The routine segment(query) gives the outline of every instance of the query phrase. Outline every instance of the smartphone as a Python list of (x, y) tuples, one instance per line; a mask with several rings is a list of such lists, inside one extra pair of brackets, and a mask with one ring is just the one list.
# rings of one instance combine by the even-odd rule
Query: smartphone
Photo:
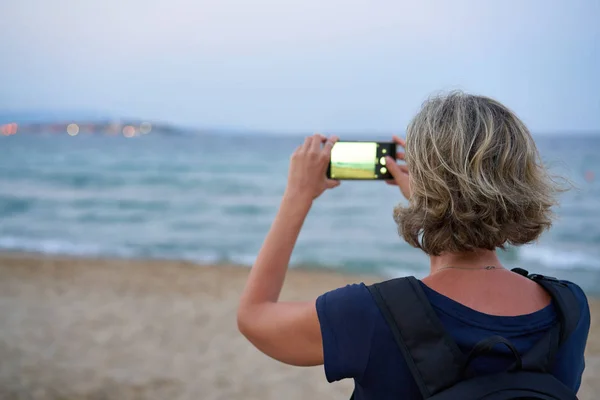
[(393, 179), (386, 166), (386, 156), (389, 156), (396, 161), (396, 143), (392, 142), (350, 141), (339, 141), (334, 144), (331, 153), (331, 160), (327, 172), (327, 177), (331, 179), (340, 180), (386, 180)]

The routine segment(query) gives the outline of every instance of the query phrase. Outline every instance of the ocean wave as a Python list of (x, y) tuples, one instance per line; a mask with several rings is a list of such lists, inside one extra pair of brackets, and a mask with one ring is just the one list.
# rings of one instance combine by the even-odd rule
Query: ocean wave
[(382, 268), (382, 274), (386, 279), (392, 279), (402, 277), (413, 276), (417, 278), (417, 279), (421, 279), (428, 275), (428, 271), (424, 268), (423, 270), (419, 271), (397, 268)]
[[(193, 262), (202, 265), (235, 265), (250, 267), (254, 264), (257, 255), (248, 253), (233, 253), (209, 251), (189, 251), (173, 249), (169, 246), (153, 246), (141, 248), (136, 246), (130, 247), (109, 248), (87, 243), (76, 243), (65, 240), (47, 239), (31, 239), (20, 237), (0, 237), (0, 250), (31, 252), (52, 255), (58, 255), (88, 257), (112, 257), (132, 259), (176, 260)], [(294, 256), (289, 268), (312, 268), (338, 270), (342, 269), (351, 272), (344, 263), (340, 264), (317, 261), (313, 258), (299, 257)], [(390, 277), (400, 276), (398, 270), (389, 270)], [(408, 272), (402, 276), (411, 274)]]
[[(99, 246), (91, 244), (78, 244), (63, 240), (51, 239), (35, 239), (16, 237), (0, 237), (0, 249), (7, 250), (13, 250), (33, 252), (59, 255), (57, 254), (88, 256), (97, 256), (106, 254), (106, 250)], [(114, 253), (124, 253), (121, 250)]]
[(58, 239), (38, 239), (10, 236), (2, 236), (0, 240), (0, 250), (17, 251), (37, 253), (52, 255), (59, 255), (89, 257), (147, 258), (155, 259), (183, 260), (203, 264), (232, 264), (250, 266), (255, 262), (256, 254), (226, 254), (215, 252), (189, 251), (174, 251), (170, 248), (161, 249), (157, 246), (144, 249), (129, 247), (109, 247), (86, 243), (76, 243), (71, 241)]
[(123, 223), (139, 223), (144, 222), (149, 220), (149, 216), (142, 214), (118, 215), (95, 213), (85, 213), (75, 218), (76, 221), (82, 223), (108, 224)]
[(0, 196), (0, 217), (11, 216), (15, 214), (24, 213), (30, 210), (36, 200), (31, 199), (27, 199), (9, 196)]
[(209, 252), (184, 252), (179, 256), (175, 258), (179, 259), (204, 264), (232, 264), (246, 266), (251, 266), (255, 263), (256, 255), (254, 254), (224, 254)]
[[(167, 245), (161, 246), (157, 245), (145, 246), (135, 245), (109, 246), (90, 243), (81, 243), (63, 239), (33, 238), (14, 236), (0, 236), (0, 250), (18, 251), (57, 255), (92, 257), (142, 258), (189, 261), (200, 264), (232, 264), (244, 266), (252, 266), (256, 259), (256, 254), (238, 252), (202, 250), (185, 250), (176, 246)], [(553, 270), (594, 271), (600, 270), (600, 263), (597, 258), (590, 254), (538, 246), (532, 246), (519, 248), (517, 261), (511, 264), (540, 273), (549, 272)], [(375, 261), (367, 269), (365, 261), (355, 262), (343, 258), (317, 257), (313, 254), (300, 254), (292, 258), (291, 267), (310, 267), (339, 270), (357, 273), (375, 273), (387, 279), (408, 276), (414, 276), (420, 279), (427, 275), (427, 268), (404, 268), (390, 267), (388, 262), (379, 262)]]
[(84, 210), (92, 209), (96, 210), (101, 209), (107, 211), (112, 211), (116, 210), (121, 211), (165, 211), (170, 207), (171, 202), (167, 200), (152, 200), (140, 198), (138, 199), (114, 198), (83, 198), (69, 202), (69, 206), (74, 208)]
[(252, 216), (263, 215), (267, 214), (271, 211), (270, 207), (266, 207), (261, 205), (245, 204), (239, 204), (241, 205), (229, 206), (223, 206), (223, 210), (224, 214), (231, 216)]
[(35, 177), (36, 180), (43, 181), (59, 187), (66, 187), (80, 189), (98, 188), (103, 189), (122, 187), (130, 183), (128, 180), (118, 174), (109, 174), (93, 172), (67, 172), (63, 173), (57, 172), (51, 173), (38, 173)]
[(520, 261), (527, 261), (536, 262), (547, 268), (558, 269), (569, 269), (578, 268), (595, 270), (600, 269), (600, 262), (598, 258), (591, 254), (578, 251), (561, 250), (554, 248), (538, 246), (520, 247), (517, 255)]

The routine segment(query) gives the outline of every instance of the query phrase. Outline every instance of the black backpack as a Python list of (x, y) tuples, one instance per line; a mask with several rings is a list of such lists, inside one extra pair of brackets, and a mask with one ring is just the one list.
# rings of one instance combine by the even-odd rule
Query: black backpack
[[(567, 285), (554, 278), (535, 274), (529, 275), (527, 271), (515, 267), (512, 271), (528, 277), (538, 283), (551, 295), (558, 314), (558, 322), (527, 352), (521, 356), (511, 342), (500, 336), (489, 337), (476, 344), (470, 353), (465, 356), (451, 337), (444, 329), (418, 281), (413, 277), (395, 279), (372, 285), (368, 288), (386, 320), (423, 398), (427, 400), (526, 400), (577, 400), (576, 394), (551, 374), (554, 357), (559, 347), (575, 328), (580, 318), (579, 304), (574, 294)], [(495, 374), (474, 376), (469, 367), (471, 360), (490, 351), (498, 344), (506, 345), (513, 353), (515, 361), (507, 371)]]

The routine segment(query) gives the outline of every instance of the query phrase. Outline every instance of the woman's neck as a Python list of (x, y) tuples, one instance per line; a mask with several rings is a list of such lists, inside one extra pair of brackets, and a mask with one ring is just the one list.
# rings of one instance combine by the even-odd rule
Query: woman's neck
[(440, 269), (451, 266), (454, 267), (479, 269), (488, 266), (494, 266), (498, 268), (502, 267), (501, 263), (497, 256), (495, 251), (482, 249), (469, 252), (449, 253), (444, 253), (438, 256), (430, 256), (430, 274), (434, 273)]

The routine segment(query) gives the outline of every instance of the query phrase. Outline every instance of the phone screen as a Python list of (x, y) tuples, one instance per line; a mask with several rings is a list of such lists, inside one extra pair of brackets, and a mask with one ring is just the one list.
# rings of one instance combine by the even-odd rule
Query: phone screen
[(390, 156), (395, 159), (395, 143), (365, 142), (338, 142), (333, 145), (331, 156), (331, 160), (328, 173), (329, 178), (341, 180), (347, 179), (356, 180), (392, 179), (386, 167), (386, 161), (385, 156)]

